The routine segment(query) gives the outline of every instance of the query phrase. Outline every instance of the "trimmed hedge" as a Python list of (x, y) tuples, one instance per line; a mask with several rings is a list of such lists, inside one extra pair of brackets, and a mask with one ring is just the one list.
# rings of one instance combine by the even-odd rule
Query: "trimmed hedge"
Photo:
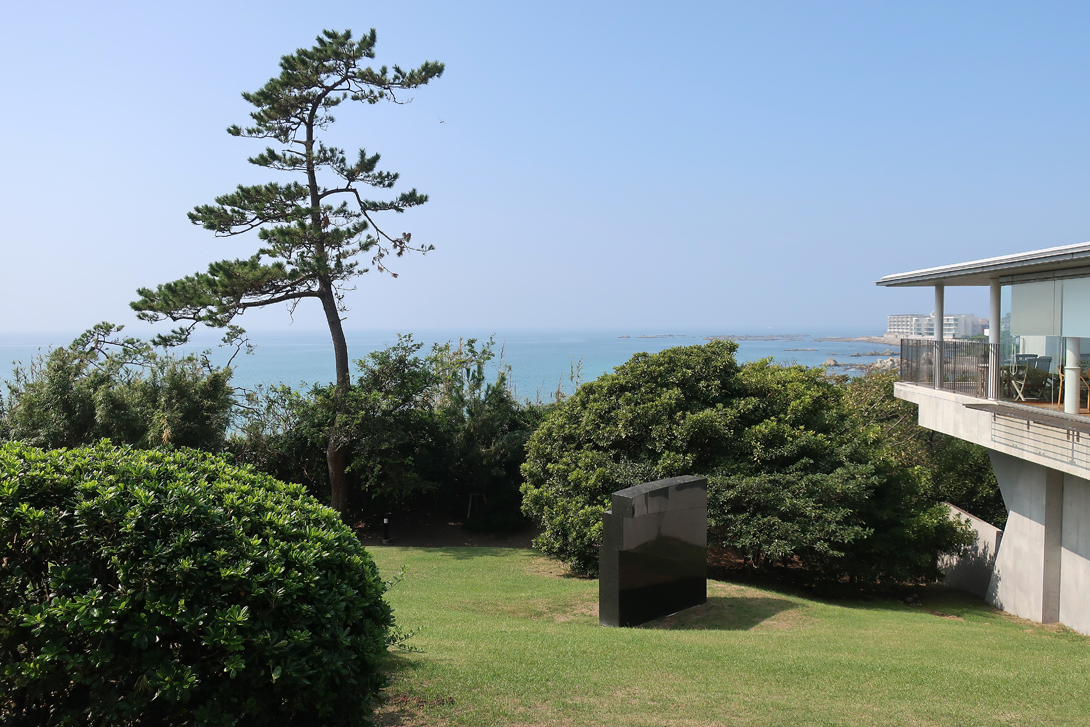
[(303, 486), (287, 484), (196, 451), (138, 451), (102, 442), (91, 448), (45, 451), (15, 442), (0, 446), (0, 722), (37, 724), (365, 724), (371, 701), (383, 684), (378, 666), (392, 622), (391, 610), (382, 598), (385, 587), (370, 557), (338, 515), (306, 495)]

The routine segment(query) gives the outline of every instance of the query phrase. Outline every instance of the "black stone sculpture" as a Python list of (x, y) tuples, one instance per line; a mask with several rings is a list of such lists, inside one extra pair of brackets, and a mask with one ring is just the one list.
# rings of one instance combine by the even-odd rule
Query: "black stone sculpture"
[(707, 480), (699, 477), (683, 476), (634, 486), (612, 494), (612, 509), (603, 514), (603, 542), (600, 552), (599, 602), (600, 624), (606, 626), (634, 626), (705, 602), (707, 598)]

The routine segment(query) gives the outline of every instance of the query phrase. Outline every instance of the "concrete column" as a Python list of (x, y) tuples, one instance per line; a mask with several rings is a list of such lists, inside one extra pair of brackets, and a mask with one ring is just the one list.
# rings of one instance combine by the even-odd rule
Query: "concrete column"
[(935, 285), (934, 338), (935, 342), (934, 349), (934, 363), (933, 367), (934, 377), (934, 388), (941, 389), (943, 381), (943, 360), (944, 356), (943, 343), (944, 299), (944, 285)]
[(1001, 287), (998, 279), (993, 277), (990, 281), (989, 316), (989, 345), (990, 343), (988, 373), (989, 377), (988, 386), (988, 398), (995, 400), (1000, 399), (1001, 371), (999, 345), (1001, 341)]
[(1064, 370), (1064, 399), (1063, 403), (1065, 413), (1074, 414), (1079, 414), (1081, 393), (1080, 370), (1081, 355), (1080, 350), (1080, 337), (1067, 337)]
[(1052, 623), (1059, 620), (1063, 598), (1070, 599), (1072, 594), (1061, 594), (1064, 533), (1064, 474), (1056, 470), (989, 449), (990, 458), (1008, 513), (1008, 518), (998, 550), (986, 600), (992, 605), (1024, 618), (1043, 623)]
[(1066, 473), (1064, 479), (1062, 545), (1060, 622), (1084, 634), (1090, 633), (1090, 600), (1085, 595), (1090, 592), (1090, 481)]
[(1044, 502), (1044, 547), (1042, 609), (1041, 622), (1047, 624), (1059, 621), (1061, 597), (1061, 578), (1064, 474), (1056, 470), (1046, 468)]

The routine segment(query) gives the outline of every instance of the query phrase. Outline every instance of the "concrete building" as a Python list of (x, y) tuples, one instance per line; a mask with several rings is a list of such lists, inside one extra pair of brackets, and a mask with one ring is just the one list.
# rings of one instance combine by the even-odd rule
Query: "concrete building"
[(1090, 242), (886, 276), (876, 284), (888, 287), (933, 286), (937, 315), (942, 316), (946, 286), (986, 286), (990, 292), (990, 321), (1003, 321), (1004, 308), (1010, 315), (1010, 332), (991, 325), (988, 341), (948, 341), (942, 330), (929, 341), (902, 341), (901, 378), (894, 391), (897, 397), (919, 404), (919, 425), (987, 447), (1009, 516), (1002, 535), (989, 534), (986, 600), (998, 608), (1037, 622), (1058, 622), (1090, 635), (1090, 410), (1083, 406), (1090, 379), (1090, 357), (1084, 357), (1082, 340), (1090, 337)]
[[(934, 337), (934, 312), (930, 315), (918, 314), (897, 314), (888, 316), (887, 337), (907, 338)], [(943, 319), (944, 338), (967, 338), (979, 335), (987, 323), (986, 319), (979, 318), (974, 314), (944, 314)]]
[(922, 335), (933, 336), (933, 319), (928, 315), (912, 313), (914, 314), (899, 314), (889, 315), (886, 336), (890, 337), (905, 338), (918, 337)]

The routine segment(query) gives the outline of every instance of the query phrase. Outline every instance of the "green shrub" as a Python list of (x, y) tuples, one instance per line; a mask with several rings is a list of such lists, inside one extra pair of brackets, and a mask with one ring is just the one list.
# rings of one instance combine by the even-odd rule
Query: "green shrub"
[(213, 368), (204, 356), (190, 355), (178, 357), (156, 352), (148, 343), (132, 338), (118, 339), (121, 327), (103, 322), (75, 339), (69, 346), (53, 349), (15, 371), (14, 379), (8, 383), (8, 403), (0, 409), (0, 439), (12, 439), (48, 449), (89, 445), (103, 438), (139, 447), (174, 446), (218, 450), (224, 442), (233, 402), (230, 368)]
[(474, 339), (454, 347), (449, 343), (435, 346), (426, 361), (434, 374), (433, 405), (438, 423), (439, 456), (433, 459), (441, 469), (435, 478), (440, 482), (440, 496), (445, 506), (459, 516), (473, 498), (473, 509), (465, 524), (468, 529), (491, 531), (516, 530), (528, 524), (521, 511), (521, 465), (525, 461), (527, 440), (543, 417), (544, 405), (517, 401), (508, 383), (508, 368), (501, 365), (494, 380), (487, 381), (485, 366), (493, 357), (491, 339), (478, 352)]
[[(509, 387), (503, 366), (490, 382), (485, 367), (494, 358), (491, 340), (478, 348), (476, 340), (434, 345), (429, 356), (419, 356), (422, 345), (403, 335), (396, 344), (356, 361), (358, 373), (340, 403), (338, 436), (349, 452), (350, 508), (356, 514), (373, 515), (396, 510), (442, 510), (455, 517), (464, 517), (470, 496), (476, 495), (473, 515), (467, 526), (482, 529), (508, 529), (526, 525), (521, 513), (520, 472), (527, 438), (541, 419), (544, 407), (517, 401)], [(283, 386), (260, 389), (249, 396), (240, 421), (240, 431), (229, 440), (228, 448), (238, 460), (284, 480), (305, 484), (315, 497), (327, 502), (330, 495), (325, 456), (337, 404), (334, 386), (314, 386), (302, 393)]]
[(738, 418), (745, 413), (732, 405), (743, 391), (733, 342), (715, 341), (706, 346), (678, 347), (655, 354), (638, 354), (614, 372), (582, 385), (573, 395), (557, 405), (529, 440), (522, 487), (525, 512), (545, 527), (535, 546), (569, 564), (575, 572), (595, 574), (601, 535), (601, 514), (608, 506), (610, 493), (624, 487), (663, 477), (712, 472), (722, 459), (741, 460), (738, 434), (745, 424)]
[(1007, 512), (991, 464), (987, 449), (979, 445), (918, 426), (918, 405), (894, 397), (894, 386), (897, 376), (892, 373), (873, 373), (843, 382), (849, 411), (859, 428), (870, 432), (876, 444), (875, 455), (902, 469), (916, 468), (923, 479), (925, 492), (932, 500), (949, 502), (1001, 528), (1006, 524)]
[(318, 504), (298, 485), (288, 485), (197, 451), (137, 451), (103, 442), (86, 449), (43, 451), (17, 442), (0, 446), (0, 713), (7, 724), (363, 724), (382, 681), (378, 668), (393, 617), (382, 597), (385, 588), (368, 553), (333, 511)]
[(638, 354), (614, 372), (582, 386), (574, 395), (557, 406), (529, 441), (523, 489), (525, 511), (545, 527), (535, 545), (568, 563), (575, 572), (596, 573), (602, 515), (613, 491), (649, 480), (688, 474), (706, 476), (709, 481), (709, 542), (734, 549), (755, 569), (800, 564), (811, 582), (925, 580), (940, 577), (934, 563), (936, 553), (957, 550), (966, 537), (923, 492), (917, 471), (897, 468), (877, 454), (871, 430), (858, 426), (846, 407), (843, 387), (825, 378), (822, 371), (761, 361), (740, 366), (735, 362), (733, 342), (715, 341), (705, 345), (674, 348), (655, 354)]
[(273, 386), (259, 385), (244, 395), (244, 403), (239, 404), (236, 421), (239, 428), (228, 437), (225, 449), (237, 464), (250, 466), (281, 481), (304, 485), (308, 493), (324, 504), (330, 503), (331, 492), (326, 455), (331, 418), (328, 412), (314, 405), (319, 387), (314, 387), (309, 395), (283, 384)]

